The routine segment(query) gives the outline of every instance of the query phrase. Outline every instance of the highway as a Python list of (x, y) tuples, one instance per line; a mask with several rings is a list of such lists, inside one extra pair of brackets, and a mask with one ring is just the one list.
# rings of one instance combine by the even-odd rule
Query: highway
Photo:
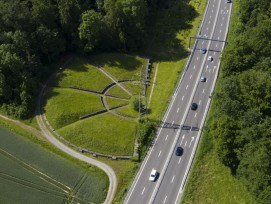
[[(160, 203), (164, 204), (180, 203), (181, 198), (186, 179), (194, 157), (209, 107), (211, 101), (210, 97), (214, 88), (219, 69), (220, 61), (219, 57), (225, 45), (230, 17), (232, 4), (224, 0), (209, 0), (200, 29), (198, 33), (201, 38), (196, 40), (189, 61), (170, 103), (163, 119), (164, 124), (158, 130), (153, 146), (144, 160), (124, 201), (125, 204), (143, 204)], [(156, 169), (159, 173), (155, 182), (148, 181), (152, 169)], [(175, 151), (178, 146), (183, 147), (183, 153), (180, 157), (175, 155)], [(191, 106), (192, 102), (196, 102), (198, 106), (196, 110), (191, 110)], [(208, 51), (204, 54), (199, 50), (205, 47)], [(205, 82), (200, 81), (201, 76), (207, 77)], [(212, 56), (213, 60), (208, 60), (208, 56)]]

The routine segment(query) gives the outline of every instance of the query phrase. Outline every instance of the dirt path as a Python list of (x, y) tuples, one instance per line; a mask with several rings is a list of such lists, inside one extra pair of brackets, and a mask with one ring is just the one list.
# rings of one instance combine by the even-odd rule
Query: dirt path
[(38, 98), (37, 105), (36, 115), (37, 121), (42, 133), (46, 139), (59, 149), (75, 158), (88, 163), (97, 167), (104, 171), (107, 175), (109, 179), (109, 187), (106, 199), (104, 203), (109, 204), (113, 202), (113, 201), (117, 186), (117, 179), (114, 170), (109, 166), (104, 163), (101, 162), (86, 156), (72, 149), (56, 139), (45, 124), (44, 120), (44, 116), (42, 104), (42, 98), (45, 88), (46, 90), (48, 80), (44, 86), (43, 87)]

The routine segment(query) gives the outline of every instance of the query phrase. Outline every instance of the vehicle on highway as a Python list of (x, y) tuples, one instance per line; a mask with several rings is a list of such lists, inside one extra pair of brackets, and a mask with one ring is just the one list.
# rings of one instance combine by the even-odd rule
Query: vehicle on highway
[(200, 82), (206, 82), (206, 77), (202, 76), (201, 75)]
[(205, 48), (201, 48), (200, 51), (203, 55), (204, 54), (207, 52), (207, 49)]
[(208, 56), (208, 61), (213, 61), (213, 57), (212, 56)]
[(198, 106), (197, 103), (192, 103), (191, 106), (191, 110), (196, 110)]
[(152, 169), (149, 179), (151, 181), (155, 181), (158, 173), (157, 170), (153, 169)]
[(227, 0), (227, 3), (231, 3), (231, 0)]
[(183, 152), (183, 148), (179, 146), (178, 148), (177, 146), (176, 153), (175, 151), (176, 156), (182, 156)]

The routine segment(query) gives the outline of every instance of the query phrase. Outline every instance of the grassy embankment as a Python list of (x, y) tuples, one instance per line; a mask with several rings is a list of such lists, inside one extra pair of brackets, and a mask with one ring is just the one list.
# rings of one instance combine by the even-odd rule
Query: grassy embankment
[[(224, 166), (219, 160), (217, 155), (215, 151), (213, 137), (208, 136), (208, 127), (212, 120), (214, 120), (212, 111), (215, 107), (211, 106), (209, 116), (206, 123), (205, 130), (202, 135), (198, 150), (189, 177), (183, 197), (182, 203), (218, 203), (225, 204), (230, 203), (234, 204), (243, 203), (256, 203), (255, 199), (251, 195), (246, 189), (242, 183), (231, 174), (230, 169)], [(238, 25), (237, 14), (238, 10), (235, 3), (233, 7), (231, 23), (229, 33), (229, 43), (231, 38), (233, 38), (235, 34), (231, 33)], [(218, 89), (220, 85), (220, 76), (217, 83), (216, 89)], [(223, 57), (222, 62), (223, 64)]]
[(0, 188), (0, 192), (1, 202), (6, 203), (58, 203), (67, 202), (74, 203), (78, 202), (83, 203), (100, 203), (105, 199), (108, 186), (108, 178), (102, 171), (97, 168), (76, 160), (68, 156), (55, 148), (44, 141), (19, 127), (12, 124), (1, 119), (0, 123), (1, 133), (0, 137), (1, 141), (0, 146), (0, 159), (1, 163), (0, 172), (0, 185), (5, 188)]

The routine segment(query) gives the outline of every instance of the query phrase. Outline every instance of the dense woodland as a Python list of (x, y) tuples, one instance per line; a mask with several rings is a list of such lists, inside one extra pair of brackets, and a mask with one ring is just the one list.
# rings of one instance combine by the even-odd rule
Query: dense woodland
[(231, 169), (233, 175), (243, 182), (248, 189), (255, 195), (258, 203), (271, 203), (271, 99), (271, 5), (270, 0), (240, 0), (238, 10), (240, 12), (232, 14), (239, 17), (239, 22), (232, 22), (235, 25), (232, 31), (229, 43), (223, 55), (221, 80), (216, 91), (213, 107), (214, 114), (211, 126), (209, 132), (214, 138), (216, 142), (215, 146), (217, 150), (220, 160)]
[(180, 1), (174, 0), (163, 1), (159, 0), (0, 0), (0, 102), (1, 110), (6, 112), (7, 114), (22, 118), (26, 117), (33, 108), (35, 101), (35, 97), (40, 86), (40, 81), (45, 79), (52, 70), (49, 69), (50, 65), (58, 60), (65, 53), (70, 52), (74, 52), (82, 54), (88, 54), (94, 51), (125, 51), (138, 50), (143, 43), (145, 37), (148, 33), (149, 16), (162, 8), (175, 7), (181, 7)]

